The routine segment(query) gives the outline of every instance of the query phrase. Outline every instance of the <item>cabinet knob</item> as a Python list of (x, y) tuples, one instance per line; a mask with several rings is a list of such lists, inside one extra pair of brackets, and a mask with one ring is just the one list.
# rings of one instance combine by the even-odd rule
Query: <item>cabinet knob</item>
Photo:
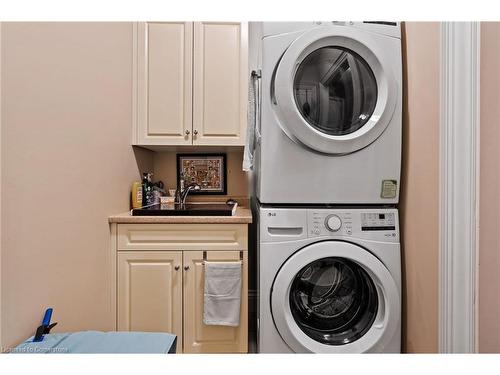
[(184, 269), (185, 271), (189, 270), (190, 267), (188, 266), (184, 266)]
[(199, 132), (195, 129), (193, 132), (194, 135), (197, 135), (198, 133)]
[[(186, 136), (187, 135), (191, 134), (190, 133), (190, 132), (187, 128), (185, 131)], [(196, 133), (195, 132), (195, 134), (196, 134)]]
[(174, 267), (175, 271), (178, 271), (180, 268), (180, 266), (178, 265)]

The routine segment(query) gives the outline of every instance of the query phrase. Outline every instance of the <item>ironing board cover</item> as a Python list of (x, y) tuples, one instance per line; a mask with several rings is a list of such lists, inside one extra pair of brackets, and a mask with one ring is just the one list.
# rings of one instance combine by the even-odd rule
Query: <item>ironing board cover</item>
[(166, 333), (138, 332), (111, 332), (89, 331), (81, 331), (83, 332), (65, 333), (54, 333), (44, 335), (44, 339), (39, 342), (33, 342), (33, 336), (19, 345), (10, 352), (14, 353), (47, 353), (59, 354), (64, 353), (175, 353), (176, 349), (176, 335)]

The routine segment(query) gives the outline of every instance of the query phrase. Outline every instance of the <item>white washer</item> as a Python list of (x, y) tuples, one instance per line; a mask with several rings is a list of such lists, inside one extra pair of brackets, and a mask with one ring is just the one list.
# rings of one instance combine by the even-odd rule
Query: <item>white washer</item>
[(264, 22), (250, 24), (251, 67), (260, 70), (259, 109), (256, 122), (255, 165), (257, 182), (256, 193), (260, 202), (270, 204), (397, 204), (399, 197), (401, 155), (402, 61), (399, 23), (331, 22), (292, 23)]
[(398, 216), (397, 208), (276, 208), (260, 206), (259, 212), (258, 289), (258, 351), (262, 353), (312, 352), (317, 353), (361, 353), (370, 352), (399, 353), (401, 349), (401, 267)]

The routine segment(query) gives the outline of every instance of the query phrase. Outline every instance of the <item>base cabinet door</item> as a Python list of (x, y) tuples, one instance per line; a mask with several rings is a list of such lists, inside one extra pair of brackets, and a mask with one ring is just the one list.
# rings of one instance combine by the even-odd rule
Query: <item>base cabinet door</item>
[(177, 347), (178, 354), (182, 349), (182, 251), (132, 251), (130, 252), (119, 252), (117, 260), (118, 281), (117, 296), (117, 330), (122, 331), (165, 332), (176, 334), (178, 338)]
[[(247, 251), (243, 252), (241, 301), (240, 322), (239, 327), (217, 326), (208, 326), (203, 323), (204, 299), (204, 276), (203, 251), (184, 251), (183, 256), (183, 273), (184, 315), (183, 329), (184, 353), (246, 353), (248, 349), (248, 287), (247, 283), (248, 277), (248, 260)], [(236, 261), (240, 259), (240, 251), (207, 251), (207, 261)]]

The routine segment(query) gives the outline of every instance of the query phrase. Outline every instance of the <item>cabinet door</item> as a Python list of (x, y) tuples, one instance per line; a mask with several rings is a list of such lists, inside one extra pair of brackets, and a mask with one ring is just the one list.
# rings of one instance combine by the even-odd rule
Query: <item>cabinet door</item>
[(118, 252), (117, 329), (121, 331), (166, 332), (177, 334), (177, 352), (181, 352), (182, 348), (182, 252), (178, 251), (165, 252), (136, 251), (132, 252)]
[[(203, 251), (185, 251), (183, 255), (184, 275), (184, 353), (247, 353), (248, 327), (248, 260), (247, 251), (243, 252), (242, 284), (240, 325), (236, 327), (218, 326), (208, 326), (203, 324), (204, 298), (204, 274)], [(213, 261), (230, 261), (239, 260), (240, 251), (207, 251), (207, 259)]]
[(193, 145), (244, 145), (247, 118), (248, 78), (247, 66), (248, 44), (248, 23), (220, 22), (196, 22), (194, 26), (194, 85), (193, 108)]
[(136, 49), (134, 56), (136, 56), (135, 82), (137, 86), (134, 90), (137, 112), (135, 116), (135, 144), (144, 145), (179, 145), (192, 144), (192, 68), (193, 28), (192, 22), (147, 22), (135, 24)]

